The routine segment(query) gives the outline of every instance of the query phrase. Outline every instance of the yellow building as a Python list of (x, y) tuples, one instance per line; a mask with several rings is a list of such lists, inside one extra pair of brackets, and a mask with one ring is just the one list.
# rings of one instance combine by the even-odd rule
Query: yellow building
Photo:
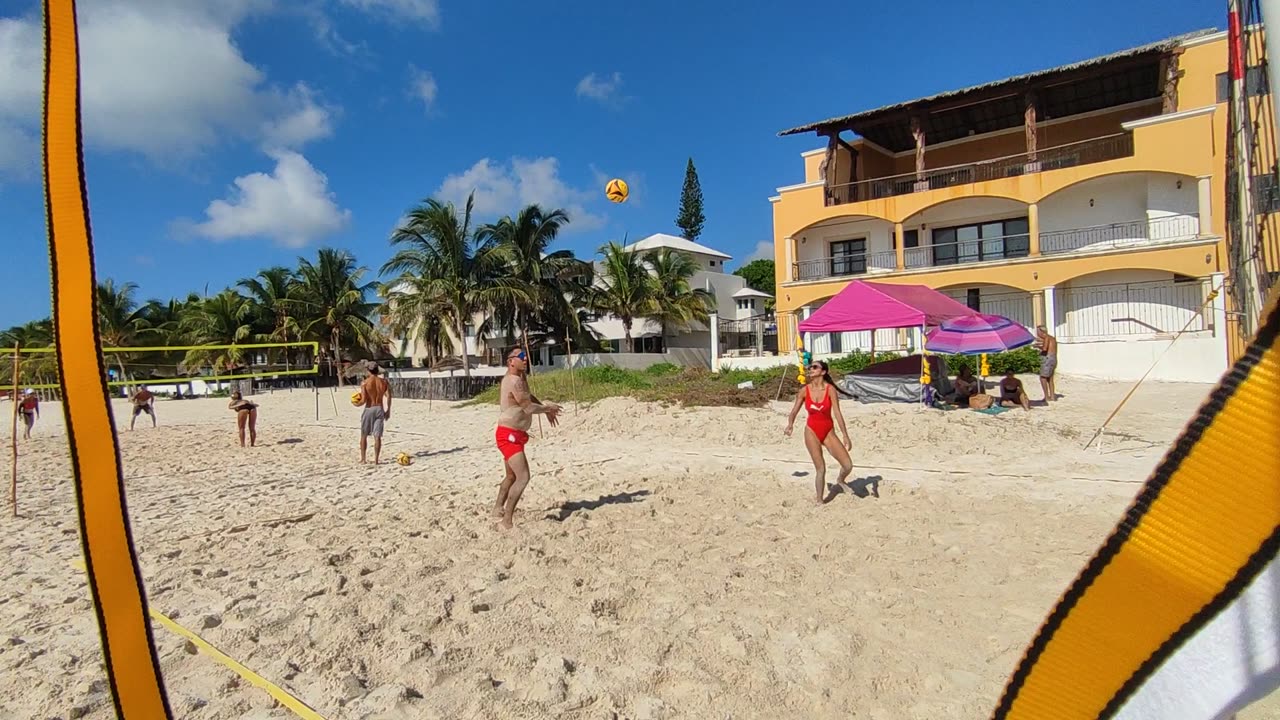
[[(1123, 379), (1139, 376), (1168, 347), (1171, 334), (1188, 329), (1153, 376), (1171, 380), (1215, 380), (1226, 367), (1231, 349), (1225, 293), (1210, 300), (1210, 290), (1223, 285), (1228, 264), (1224, 237), (1228, 54), (1225, 33), (1204, 31), (1078, 63), (797, 127), (781, 135), (816, 133), (823, 146), (803, 154), (803, 182), (780, 188), (772, 199), (781, 351), (789, 352), (797, 322), (854, 279), (929, 285), (981, 311), (1008, 316), (1029, 326), (1044, 324), (1059, 338), (1061, 371)], [(834, 333), (808, 341), (813, 352), (836, 354), (870, 346), (870, 333)], [(910, 334), (894, 330), (877, 333), (876, 348), (904, 347)], [(1249, 83), (1260, 101), (1263, 83)]]

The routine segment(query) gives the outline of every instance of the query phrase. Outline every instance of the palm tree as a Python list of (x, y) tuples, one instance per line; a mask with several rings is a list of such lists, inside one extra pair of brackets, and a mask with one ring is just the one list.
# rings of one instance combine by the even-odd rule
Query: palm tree
[[(46, 348), (53, 344), (53, 332), (52, 321), (47, 318), (42, 320), (29, 322), (0, 332), (0, 348), (13, 349)], [(56, 376), (57, 372), (56, 356), (51, 353), (26, 354), (19, 360), (19, 384), (45, 384), (44, 379)], [(0, 359), (0, 385), (6, 385), (13, 380), (13, 357), (11, 353), (6, 353)]]
[(598, 287), (593, 291), (590, 303), (593, 312), (615, 316), (623, 323), (625, 352), (634, 352), (634, 341), (630, 333), (635, 319), (654, 315), (656, 311), (655, 282), (646, 265), (642, 255), (615, 242), (611, 242), (599, 248), (602, 256)]
[[(399, 298), (397, 293), (414, 292), (424, 296), (417, 306), (420, 310), (435, 308), (451, 323), (456, 337), (465, 343), (464, 327), (477, 311), (515, 307), (529, 296), (519, 281), (503, 273), (506, 257), (504, 251), (490, 238), (477, 238), (472, 230), (473, 192), (460, 217), (455, 205), (430, 198), (408, 212), (402, 225), (393, 232), (389, 242), (399, 250), (381, 268), (382, 275), (395, 274), (395, 278), (383, 285), (388, 295)], [(470, 376), (469, 358), (464, 344), (461, 354), (465, 376)]]
[[(252, 321), (253, 307), (248, 299), (230, 288), (197, 304), (182, 318), (182, 328), (192, 343), (198, 345), (235, 345), (251, 339), (253, 331)], [(243, 352), (240, 348), (221, 348), (210, 350), (196, 348), (188, 351), (183, 361), (186, 366), (210, 365), (215, 372), (238, 366), (244, 361)]]
[(700, 271), (700, 266), (690, 254), (677, 250), (665, 248), (648, 252), (643, 259), (652, 274), (655, 288), (653, 312), (648, 317), (660, 323), (664, 341), (670, 329), (685, 330), (694, 322), (706, 323), (713, 308), (715, 299), (713, 294), (701, 288), (692, 288), (690, 282), (693, 276)]
[(547, 328), (552, 325), (576, 326), (577, 314), (571, 303), (570, 282), (589, 273), (589, 265), (577, 259), (570, 250), (547, 251), (561, 229), (570, 222), (568, 214), (561, 208), (547, 212), (536, 204), (525, 207), (514, 219), (508, 216), (479, 230), (478, 235), (486, 241), (495, 243), (506, 256), (508, 264), (507, 273), (522, 284), (527, 297), (513, 304), (510, 315), (500, 312), (495, 319), (519, 330), (524, 346), (528, 349), (528, 332), (531, 327)]
[(304, 258), (299, 258), (298, 283), (294, 296), (286, 303), (295, 309), (293, 316), (304, 337), (315, 339), (328, 349), (337, 370), (339, 384), (342, 384), (341, 363), (344, 339), (350, 339), (352, 348), (361, 347), (371, 348), (380, 340), (372, 318), (378, 305), (368, 300), (368, 295), (377, 283), (362, 281), (368, 269), (357, 266), (354, 256), (346, 251), (324, 248), (319, 250), (315, 264)]
[(404, 277), (394, 283), (383, 286), (381, 292), (385, 298), (384, 309), (385, 324), (390, 334), (402, 338), (401, 354), (406, 351), (409, 341), (416, 340), (426, 349), (428, 367), (433, 366), (440, 358), (453, 354), (454, 344), (449, 332), (450, 308), (441, 304), (438, 298), (432, 295), (433, 290), (427, 282), (418, 277)]
[[(296, 275), (290, 268), (280, 266), (260, 270), (256, 276), (240, 280), (237, 285), (248, 293), (253, 309), (256, 339), (261, 342), (288, 342), (290, 336), (296, 337), (300, 335), (296, 318), (290, 316), (291, 302), (298, 286)], [(284, 354), (286, 370), (289, 366), (289, 354), (286, 348)]]
[[(98, 285), (97, 292), (99, 323), (99, 330), (103, 346), (119, 348), (137, 344), (138, 336), (143, 327), (144, 314), (134, 296), (138, 287), (135, 283), (127, 282), (117, 286), (113, 280), (108, 279)], [(121, 380), (125, 380), (125, 353), (115, 353)]]

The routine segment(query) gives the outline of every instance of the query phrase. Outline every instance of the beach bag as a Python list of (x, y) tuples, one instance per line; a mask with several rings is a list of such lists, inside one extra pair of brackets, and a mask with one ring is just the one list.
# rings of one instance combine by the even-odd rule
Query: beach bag
[(994, 398), (990, 395), (985, 393), (979, 393), (969, 398), (969, 407), (972, 409), (976, 409), (980, 410), (990, 408), (994, 402)]

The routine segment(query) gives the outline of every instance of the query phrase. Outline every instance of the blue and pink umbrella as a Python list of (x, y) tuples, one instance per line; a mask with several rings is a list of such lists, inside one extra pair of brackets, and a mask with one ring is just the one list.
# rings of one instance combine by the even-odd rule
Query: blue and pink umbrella
[(972, 355), (1003, 352), (1032, 344), (1036, 338), (1022, 325), (1003, 316), (976, 313), (971, 315), (944, 320), (941, 325), (926, 336), (925, 348), (932, 352), (947, 354), (963, 354)]

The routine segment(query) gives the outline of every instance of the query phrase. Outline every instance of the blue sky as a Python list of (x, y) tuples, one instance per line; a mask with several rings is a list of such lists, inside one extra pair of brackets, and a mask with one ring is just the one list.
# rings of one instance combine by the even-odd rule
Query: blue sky
[[(770, 243), (773, 190), (803, 180), (799, 153), (819, 145), (815, 137), (775, 137), (785, 127), (1098, 55), (1196, 29), (1225, 26), (1225, 3), (1155, 0), (983, 4), (947, 2), (849, 4), (837, 11), (752, 0), (734, 2), (536, 3), (501, 0), (80, 0), (87, 171), (99, 277), (139, 282), (144, 299), (220, 289), (271, 264), (289, 264), (325, 245), (350, 249), (373, 273), (390, 254), (387, 236), (405, 209), (428, 196), (459, 200), (475, 187), (483, 221), (535, 202), (568, 209), (574, 221), (559, 242), (585, 256), (610, 239), (672, 231), (687, 157), (693, 156), (703, 184), (707, 221), (701, 241), (745, 261)], [(0, 244), (10, 257), (0, 327), (48, 315), (49, 294), (38, 141), (42, 40), (36, 1), (0, 0)], [(631, 201), (613, 206), (603, 197), (603, 183), (615, 175), (631, 182)]]

